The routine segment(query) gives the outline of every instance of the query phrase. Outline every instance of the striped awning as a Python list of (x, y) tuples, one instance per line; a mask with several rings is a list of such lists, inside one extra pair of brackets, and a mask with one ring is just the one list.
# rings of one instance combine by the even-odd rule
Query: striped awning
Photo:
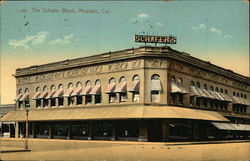
[(212, 126), (213, 125), (220, 130), (224, 130), (239, 131), (250, 131), (250, 125), (244, 124), (238, 124), (228, 123), (224, 123), (212, 122)]
[(42, 99), (47, 97), (48, 93), (48, 91), (44, 91), (39, 95), (38, 99)]
[(236, 104), (249, 105), (250, 105), (250, 104), (247, 99), (242, 98), (234, 96), (232, 97), (233, 99), (233, 103)]
[(127, 90), (127, 83), (125, 82), (120, 82), (116, 89), (115, 88), (115, 92), (122, 93), (122, 92), (126, 92)]
[(23, 95), (23, 93), (19, 93), (16, 98), (15, 101), (19, 101), (20, 99)]
[(49, 98), (53, 98), (54, 93), (55, 95), (56, 90), (51, 90), (48, 94), (46, 98), (49, 99)]
[(214, 95), (211, 94), (208, 90), (204, 89), (202, 89), (203, 92), (206, 96), (206, 98), (215, 99), (216, 99)]
[(42, 92), (41, 91), (37, 91), (32, 98), (33, 100), (34, 98), (34, 100), (39, 98), (39, 97)]
[(52, 96), (56, 98), (59, 97), (63, 97), (63, 89), (58, 89), (58, 91), (57, 89), (54, 95)]
[(90, 94), (93, 95), (100, 95), (101, 93), (101, 86), (99, 83), (98, 85), (94, 85), (96, 86), (91, 90)]
[(140, 84), (139, 80), (134, 80), (130, 86), (128, 88), (129, 93), (130, 92), (139, 91), (140, 89)]
[(29, 98), (29, 93), (25, 93), (20, 99), (20, 101), (27, 101)]
[(161, 91), (162, 90), (161, 81), (159, 80), (151, 80), (151, 91)]
[(71, 95), (73, 96), (80, 95), (80, 94), (82, 91), (82, 87), (78, 87), (74, 89)]
[(89, 95), (89, 94), (91, 90), (91, 86), (86, 86), (85, 88), (81, 93), (81, 95)]
[(208, 98), (208, 97), (203, 91), (203, 90), (197, 87), (193, 86), (191, 86), (190, 89), (190, 95), (193, 96), (201, 97)]
[(70, 97), (73, 91), (73, 88), (68, 88), (64, 94), (63, 96), (68, 97)]
[(115, 87), (116, 86), (115, 82), (113, 83), (109, 83), (107, 88), (105, 92), (106, 93), (114, 93)]
[(179, 83), (171, 82), (171, 93), (188, 93), (186, 89), (184, 88), (182, 84)]

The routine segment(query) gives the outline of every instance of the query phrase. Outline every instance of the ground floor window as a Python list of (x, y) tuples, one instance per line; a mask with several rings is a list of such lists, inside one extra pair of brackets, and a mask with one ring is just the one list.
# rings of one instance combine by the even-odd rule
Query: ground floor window
[(35, 123), (35, 135), (49, 135), (49, 124), (48, 123), (38, 122), (40, 123)]
[(88, 136), (89, 134), (89, 126), (88, 122), (72, 122), (71, 128), (72, 136)]
[(94, 136), (105, 137), (111, 137), (113, 133), (113, 126), (112, 121), (95, 121), (93, 124), (93, 132)]
[(56, 123), (53, 125), (53, 129), (52, 134), (56, 136), (67, 136), (68, 132), (68, 127), (67, 123)]
[(119, 137), (138, 137), (139, 135), (139, 125), (138, 121), (118, 121), (116, 124), (116, 136)]

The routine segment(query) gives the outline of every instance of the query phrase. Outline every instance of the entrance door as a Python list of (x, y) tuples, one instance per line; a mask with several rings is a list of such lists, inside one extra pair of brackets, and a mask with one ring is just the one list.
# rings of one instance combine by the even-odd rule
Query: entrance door
[(161, 141), (162, 139), (162, 124), (161, 120), (149, 120), (148, 123), (149, 123), (148, 126), (148, 141)]

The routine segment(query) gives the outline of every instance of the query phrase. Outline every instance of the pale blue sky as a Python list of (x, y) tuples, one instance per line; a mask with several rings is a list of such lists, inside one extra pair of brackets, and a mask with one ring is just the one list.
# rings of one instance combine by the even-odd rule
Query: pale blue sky
[[(25, 2), (4, 2), (1, 7), (1, 83), (2, 103), (9, 103), (13, 102), (15, 91), (15, 79), (11, 76), (17, 67), (26, 67), (32, 65), (46, 63), (91, 55), (134, 47), (138, 47), (144, 44), (136, 44), (133, 40), (133, 35), (144, 31), (152, 35), (172, 35), (177, 36), (177, 45), (171, 45), (174, 49), (190, 53), (191, 55), (213, 63), (220, 66), (231, 69), (243, 75), (249, 75), (249, 4), (240, 0), (232, 1), (173, 1), (167, 2), (159, 1), (155, 2), (147, 1), (140, 2), (136, 1), (128, 1), (116, 2), (112, 1), (104, 2), (93, 1), (83, 2), (77, 1), (71, 2), (67, 1), (57, 2), (52, 1), (36, 2), (29, 1)], [(58, 9), (60, 13), (43, 13), (43, 8)], [(99, 13), (79, 13), (78, 9), (84, 9), (95, 10)], [(62, 8), (74, 9), (77, 13), (61, 13)], [(3, 95), (4, 88), (11, 88), (11, 95), (7, 97)], [(36, 8), (41, 9), (39, 13), (32, 12), (32, 8)], [(22, 8), (28, 11), (26, 13), (21, 13)], [(103, 14), (102, 11), (109, 11)]]

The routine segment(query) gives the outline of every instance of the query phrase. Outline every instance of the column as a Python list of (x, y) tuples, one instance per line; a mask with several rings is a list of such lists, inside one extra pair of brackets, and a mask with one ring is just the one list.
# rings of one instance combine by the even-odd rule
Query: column
[(183, 94), (183, 103), (185, 107), (189, 107), (190, 105), (190, 95), (188, 94)]
[(48, 108), (52, 107), (51, 106), (51, 99), (48, 99)]
[(228, 106), (227, 109), (229, 112), (233, 112), (233, 106), (232, 102), (228, 102)]
[(95, 95), (91, 95), (91, 104), (94, 105), (95, 103)]
[(86, 96), (82, 96), (82, 105), (85, 105), (86, 103)]
[(59, 98), (55, 98), (55, 107), (59, 107)]
[(15, 122), (15, 138), (18, 138), (19, 136), (19, 123), (17, 122)]
[(147, 121), (145, 120), (139, 120), (139, 136), (138, 141), (143, 142), (149, 141), (148, 140), (148, 128)]
[(73, 106), (76, 106), (77, 104), (77, 99), (75, 95), (73, 98), (74, 101)]
[(67, 123), (68, 127), (68, 133), (66, 139), (70, 139), (71, 137), (71, 122), (70, 121)]
[(132, 103), (133, 101), (133, 93), (131, 92), (127, 92), (128, 101), (127, 99), (128, 104), (129, 103)]
[(89, 121), (89, 133), (88, 140), (92, 140), (92, 136), (93, 128), (93, 122), (91, 121)]

